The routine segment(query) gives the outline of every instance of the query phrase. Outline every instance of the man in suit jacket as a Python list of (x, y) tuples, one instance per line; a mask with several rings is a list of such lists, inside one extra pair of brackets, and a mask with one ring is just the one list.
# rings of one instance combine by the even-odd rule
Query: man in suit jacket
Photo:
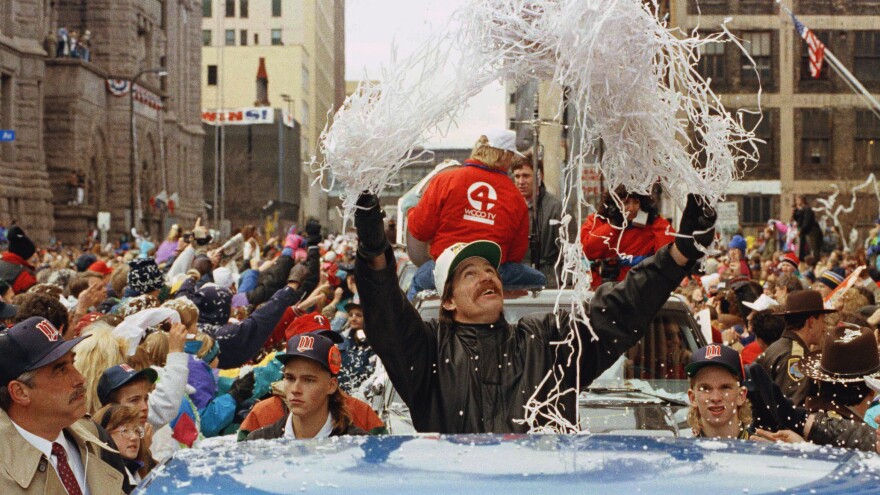
[(35, 316), (21, 322), (0, 335), (0, 420), (0, 494), (44, 493), (77, 495), (122, 494), (123, 474), (101, 459), (102, 452), (114, 452), (98, 438), (98, 427), (84, 416), (86, 411), (84, 377), (74, 368), (72, 349), (83, 337), (65, 341), (58, 330), (44, 318)]

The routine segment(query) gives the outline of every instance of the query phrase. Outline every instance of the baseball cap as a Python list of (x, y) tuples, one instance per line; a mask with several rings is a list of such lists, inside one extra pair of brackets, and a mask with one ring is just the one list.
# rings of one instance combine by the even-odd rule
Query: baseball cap
[(501, 260), (501, 248), (496, 242), (485, 240), (478, 240), (468, 243), (461, 242), (452, 245), (445, 249), (437, 259), (435, 263), (434, 274), (435, 285), (438, 292), (442, 293), (447, 279), (452, 275), (459, 264), (466, 259), (473, 257), (480, 257), (488, 261), (496, 270), (499, 268)]
[(149, 367), (138, 371), (126, 364), (122, 364), (109, 368), (104, 371), (99, 380), (97, 388), (97, 395), (102, 405), (109, 403), (109, 397), (113, 391), (140, 377), (146, 377), (152, 383), (156, 382), (158, 378), (157, 372), (153, 369)]
[(743, 365), (739, 353), (730, 347), (718, 344), (710, 344), (701, 348), (694, 352), (689, 364), (684, 368), (689, 377), (695, 376), (698, 371), (706, 366), (714, 365), (724, 367), (737, 377), (740, 382), (744, 381), (745, 377)]
[(488, 139), (487, 145), (490, 147), (507, 151), (512, 152), (521, 157), (525, 156), (516, 149), (516, 132), (507, 129), (493, 128), (481, 134)]
[(342, 337), (334, 332), (319, 331), (296, 335), (290, 338), (287, 343), (287, 353), (277, 354), (275, 358), (285, 364), (291, 359), (297, 357), (307, 358), (320, 364), (334, 376), (338, 374), (342, 365), (341, 355), (336, 343), (342, 343)]
[(9, 319), (14, 318), (17, 312), (17, 306), (0, 301), (0, 319)]
[(285, 329), (285, 335), (288, 340), (296, 335), (315, 332), (321, 330), (331, 330), (330, 320), (317, 311), (315, 311), (295, 318)]
[(67, 354), (72, 348), (86, 337), (78, 337), (65, 342), (60, 333), (47, 319), (38, 316), (34, 316), (18, 323), (0, 335), (0, 364), (0, 386), (4, 386), (23, 373), (37, 369), (53, 362)]

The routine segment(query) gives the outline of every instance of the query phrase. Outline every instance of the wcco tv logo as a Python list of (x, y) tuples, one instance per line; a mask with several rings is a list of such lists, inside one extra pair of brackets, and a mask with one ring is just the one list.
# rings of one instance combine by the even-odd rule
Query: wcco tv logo
[(496, 190), (489, 184), (485, 182), (475, 182), (469, 187), (467, 192), (469, 205), (473, 208), (465, 208), (463, 219), (489, 225), (494, 225), (497, 214), (489, 212), (495, 207), (498, 198)]

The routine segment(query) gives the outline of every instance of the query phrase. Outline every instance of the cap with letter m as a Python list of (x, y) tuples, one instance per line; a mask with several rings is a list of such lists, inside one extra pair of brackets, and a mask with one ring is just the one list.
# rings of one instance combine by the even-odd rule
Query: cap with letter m
[(19, 322), (7, 331), (0, 334), (0, 386), (5, 386), (23, 373), (40, 368), (53, 362), (65, 355), (77, 344), (88, 336), (80, 337), (65, 341), (60, 332), (45, 318), (35, 316)]
[(745, 378), (744, 369), (739, 352), (730, 347), (719, 344), (710, 344), (701, 348), (694, 352), (689, 363), (684, 369), (689, 377), (694, 377), (699, 370), (707, 366), (720, 366), (730, 371), (741, 383)]

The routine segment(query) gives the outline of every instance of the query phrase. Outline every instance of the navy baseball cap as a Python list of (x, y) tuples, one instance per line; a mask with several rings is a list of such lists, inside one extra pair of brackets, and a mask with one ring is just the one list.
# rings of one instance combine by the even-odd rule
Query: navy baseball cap
[(277, 354), (275, 358), (285, 364), (294, 357), (303, 357), (314, 361), (320, 364), (334, 376), (339, 373), (341, 366), (341, 355), (336, 343), (340, 343), (343, 339), (340, 335), (332, 331), (321, 331), (300, 334), (292, 337), (287, 341), (287, 353)]
[(684, 368), (689, 377), (693, 377), (703, 367), (712, 365), (721, 366), (728, 370), (742, 382), (745, 378), (744, 370), (740, 354), (735, 350), (727, 346), (719, 344), (710, 344), (701, 348), (694, 352), (689, 364)]
[(145, 376), (151, 383), (155, 383), (158, 379), (158, 375), (156, 371), (149, 367), (138, 371), (126, 364), (122, 364), (107, 369), (103, 373), (99, 380), (97, 388), (97, 394), (102, 406), (110, 402), (109, 398), (112, 392), (132, 381)]
[(37, 369), (49, 364), (59, 359), (69, 352), (73, 347), (89, 336), (81, 336), (65, 342), (60, 333), (47, 319), (38, 316), (34, 316), (18, 323), (0, 335), (0, 386), (5, 386), (23, 373)]

